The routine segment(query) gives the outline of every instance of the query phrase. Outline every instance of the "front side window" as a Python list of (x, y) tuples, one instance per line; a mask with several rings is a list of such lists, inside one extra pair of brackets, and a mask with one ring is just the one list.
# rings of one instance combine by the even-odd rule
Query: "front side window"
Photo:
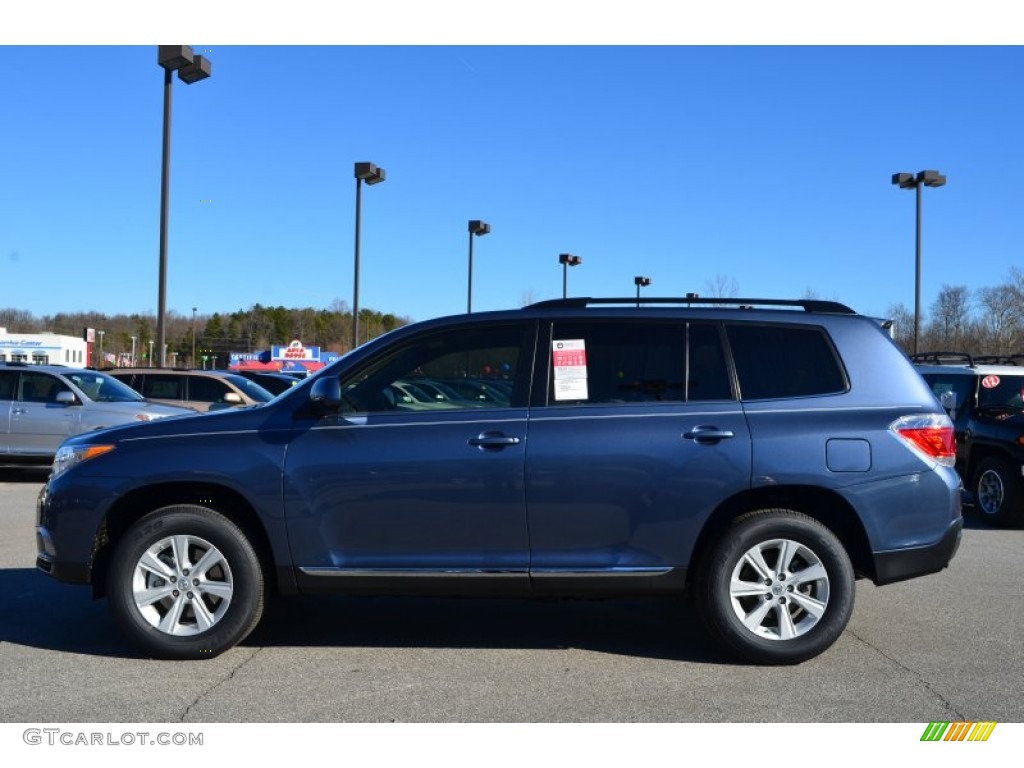
[(528, 326), (520, 324), (453, 329), (429, 334), (413, 340), (384, 355), (341, 382), (346, 411), (359, 412), (410, 411), (446, 411), (466, 409), (525, 407), (528, 388), (529, 366), (522, 365), (530, 357), (522, 352), (527, 342)]
[(20, 393), (20, 400), (25, 402), (46, 403), (56, 402), (56, 396), (58, 392), (71, 390), (64, 383), (54, 376), (44, 373), (26, 372), (21, 374)]
[(727, 325), (727, 335), (735, 363), (742, 400), (789, 398), (842, 393), (847, 389), (846, 379), (830, 340), (823, 329), (818, 327), (744, 324)]

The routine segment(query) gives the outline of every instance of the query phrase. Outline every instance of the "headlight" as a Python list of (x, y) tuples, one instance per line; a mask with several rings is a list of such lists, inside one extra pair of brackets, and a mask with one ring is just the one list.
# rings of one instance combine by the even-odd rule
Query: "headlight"
[(116, 449), (114, 444), (98, 444), (97, 445), (75, 446), (62, 446), (58, 448), (52, 466), (51, 479), (55, 478), (64, 472), (80, 463), (107, 453)]
[(151, 413), (144, 412), (140, 412), (135, 415), (135, 419), (142, 421), (152, 421), (166, 417), (169, 414)]

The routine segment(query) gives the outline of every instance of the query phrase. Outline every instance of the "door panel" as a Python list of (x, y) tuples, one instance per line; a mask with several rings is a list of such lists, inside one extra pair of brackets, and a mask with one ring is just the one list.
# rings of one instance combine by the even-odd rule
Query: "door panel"
[(740, 403), (733, 398), (732, 381), (723, 350), (722, 333), (717, 324), (653, 319), (612, 321), (599, 319), (553, 324), (547, 344), (550, 350), (537, 366), (546, 372), (547, 403), (531, 412), (526, 478), (532, 576), (539, 589), (541, 577), (578, 572), (625, 574), (633, 570), (682, 568), (688, 565), (693, 544), (707, 516), (724, 499), (750, 486), (750, 436)]
[[(300, 568), (326, 576), (331, 570), (373, 569), (395, 573), (405, 570), (449, 571), (455, 573), (519, 571), (524, 579), (528, 563), (524, 481), (528, 394), (533, 365), (534, 322), (499, 323), (423, 332), (342, 374), (343, 412), (325, 418), (297, 422), (285, 461), (285, 501), (294, 560)], [(489, 394), (487, 398), (462, 397), (446, 382)]]

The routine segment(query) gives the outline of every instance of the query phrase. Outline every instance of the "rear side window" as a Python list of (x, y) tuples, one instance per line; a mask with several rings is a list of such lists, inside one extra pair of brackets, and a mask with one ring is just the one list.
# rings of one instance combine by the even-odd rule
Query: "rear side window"
[(598, 321), (556, 322), (553, 327), (548, 402), (554, 404), (603, 404), (673, 402), (731, 399), (732, 393), (718, 325), (668, 321), (616, 322)]
[(737, 324), (727, 326), (727, 335), (734, 359), (742, 400), (787, 398), (841, 393), (847, 390), (846, 379), (831, 342), (823, 329), (817, 327)]
[(0, 371), (0, 400), (11, 400), (15, 399), (14, 395), (15, 391), (15, 384), (17, 377), (17, 372), (4, 371)]
[(173, 374), (146, 374), (143, 379), (141, 387), (141, 393), (144, 397), (157, 399), (174, 400), (184, 400), (182, 388), (183, 380), (180, 376)]

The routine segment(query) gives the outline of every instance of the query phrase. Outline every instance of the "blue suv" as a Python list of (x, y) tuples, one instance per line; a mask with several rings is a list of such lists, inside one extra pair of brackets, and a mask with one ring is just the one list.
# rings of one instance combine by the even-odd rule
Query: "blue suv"
[[(690, 595), (709, 634), (738, 660), (769, 664), (797, 663), (827, 650), (848, 625), (858, 577), (884, 584), (941, 571), (957, 552), (962, 523), (952, 423), (930, 390), (878, 323), (835, 302), (734, 299), (573, 299), (543, 302), (518, 310), (458, 316), (409, 325), (365, 345), (266, 405), (111, 429), (71, 438), (62, 445), (38, 501), (38, 569), (61, 581), (91, 584), (127, 635), (152, 657), (209, 658), (239, 643), (257, 626), (267, 594), (333, 593), (591, 597)], [(486, 392), (488, 397), (405, 400), (395, 385), (419, 383), (421, 391)]]

